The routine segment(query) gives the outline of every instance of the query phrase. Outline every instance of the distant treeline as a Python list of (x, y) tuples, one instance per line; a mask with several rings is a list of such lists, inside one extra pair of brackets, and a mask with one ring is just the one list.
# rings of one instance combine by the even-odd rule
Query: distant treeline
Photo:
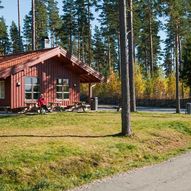
[[(56, 0), (35, 0), (36, 26), (36, 49), (42, 49), (42, 38), (49, 36), (51, 47), (60, 45), (97, 70), (107, 77), (111, 75), (111, 71), (120, 77), (120, 54), (119, 31), (119, 21), (118, 0), (63, 0), (62, 5), (62, 11), (60, 16), (59, 12), (58, 5)], [(143, 79), (146, 83), (150, 83), (149, 88), (159, 78), (164, 78), (169, 79), (175, 72), (175, 67), (176, 59), (179, 59), (180, 70), (183, 87), (191, 85), (191, 1), (189, 0), (133, 0), (133, 7), (134, 48), (135, 52), (134, 58), (141, 71)], [(32, 10), (25, 17), (22, 22), (23, 26), (19, 36), (19, 28), (16, 23), (14, 20), (9, 28), (9, 32), (4, 18), (0, 17), (0, 54), (3, 55), (32, 50)], [(166, 31), (166, 38), (164, 42), (165, 50), (161, 50), (161, 39), (159, 31)], [(144, 91), (144, 96), (146, 96), (148, 91), (152, 91), (147, 88)], [(0, 1), (0, 8), (3, 8), (3, 2)], [(98, 26), (95, 26), (91, 23), (98, 23)], [(93, 22), (96, 18), (97, 22)], [(126, 10), (129, 11), (129, 6)], [(154, 93), (149, 94), (154, 96)], [(138, 90), (137, 95), (140, 94)]]

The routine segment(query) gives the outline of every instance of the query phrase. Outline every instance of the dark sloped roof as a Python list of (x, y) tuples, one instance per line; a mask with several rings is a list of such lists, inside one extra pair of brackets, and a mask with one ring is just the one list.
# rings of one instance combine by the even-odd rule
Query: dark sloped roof
[(35, 65), (43, 62), (54, 57), (55, 57), (65, 64), (65, 68), (66, 67), (70, 70), (79, 74), (80, 76), (80, 81), (86, 83), (88, 83), (101, 82), (104, 78), (101, 74), (86, 64), (82, 62), (73, 55), (69, 54), (67, 51), (60, 47), (59, 47), (47, 49), (40, 50), (27, 52), (18, 54), (14, 54), (0, 57), (0, 78), (6, 78), (11, 75), (23, 70), (27, 67), (31, 67)]

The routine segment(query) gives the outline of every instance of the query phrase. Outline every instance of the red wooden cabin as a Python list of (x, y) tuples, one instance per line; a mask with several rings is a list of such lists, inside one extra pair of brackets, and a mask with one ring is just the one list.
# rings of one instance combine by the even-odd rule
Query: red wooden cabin
[(97, 83), (103, 81), (103, 76), (89, 66), (78, 60), (75, 56), (71, 55), (65, 50), (60, 47), (55, 47), (57, 48), (46, 49), (18, 54), (9, 55), (0, 57), (0, 106), (10, 106), (11, 109), (14, 109), (26, 106), (27, 102), (36, 102), (40, 94), (43, 93), (45, 97), (48, 102), (55, 102), (59, 101), (64, 106), (71, 104), (76, 101), (79, 101), (80, 97), (80, 83)]

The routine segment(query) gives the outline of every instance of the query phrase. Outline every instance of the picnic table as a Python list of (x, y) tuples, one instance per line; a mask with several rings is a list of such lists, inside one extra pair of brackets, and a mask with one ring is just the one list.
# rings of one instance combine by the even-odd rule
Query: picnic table
[(66, 106), (65, 109), (66, 110), (74, 112), (74, 111), (78, 111), (82, 110), (84, 112), (91, 106), (82, 101), (76, 101), (74, 102), (73, 103), (73, 104)]
[(55, 102), (48, 102), (48, 109), (49, 107), (51, 111), (62, 111), (63, 109), (62, 104), (61, 106), (62, 102), (57, 101)]
[[(73, 102), (73, 104), (65, 106), (61, 106), (62, 102), (57, 101), (55, 102), (48, 102), (48, 108), (52, 111), (70, 111), (72, 112), (77, 111), (81, 111), (86, 112), (86, 110), (90, 108), (90, 105), (86, 104), (86, 102), (82, 101), (77, 101)], [(39, 108), (37, 103), (36, 102), (32, 102), (28, 101), (24, 103), (26, 104), (24, 105), (26, 106), (22, 107), (22, 111), (19, 113), (35, 112), (39, 112), (40, 110), (40, 108)]]
[(26, 101), (25, 104), (25, 106), (19, 108), (23, 110), (19, 113), (25, 113), (34, 111), (38, 111), (39, 108), (37, 102), (32, 101), (34, 102)]

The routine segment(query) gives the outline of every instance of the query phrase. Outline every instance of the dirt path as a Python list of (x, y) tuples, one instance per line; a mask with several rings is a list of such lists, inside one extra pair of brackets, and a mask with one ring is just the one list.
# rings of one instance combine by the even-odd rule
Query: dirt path
[(179, 156), (168, 161), (160, 164), (139, 169), (132, 171), (128, 173), (121, 174), (116, 176), (99, 181), (93, 183), (80, 188), (76, 189), (72, 191), (191, 191), (191, 152), (186, 154)]

